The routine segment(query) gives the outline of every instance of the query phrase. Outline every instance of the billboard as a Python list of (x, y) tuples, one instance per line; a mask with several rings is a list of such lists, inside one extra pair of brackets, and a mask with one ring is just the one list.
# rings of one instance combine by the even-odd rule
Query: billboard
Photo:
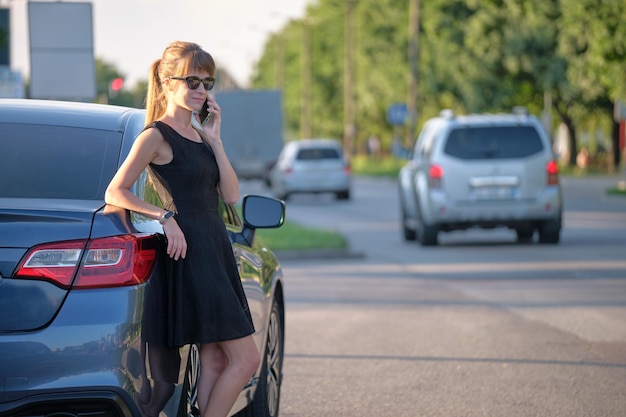
[(30, 94), (31, 98), (91, 101), (96, 97), (96, 80), (93, 41), (92, 3), (36, 2), (28, 1), (28, 11), (30, 50), (30, 73), (31, 79)]

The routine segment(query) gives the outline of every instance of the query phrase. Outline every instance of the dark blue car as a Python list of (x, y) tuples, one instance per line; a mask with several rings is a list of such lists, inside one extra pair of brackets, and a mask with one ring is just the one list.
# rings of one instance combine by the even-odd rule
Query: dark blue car
[[(0, 99), (0, 416), (23, 417), (142, 417), (136, 401), (158, 403), (163, 416), (193, 416), (199, 414), (195, 403), (198, 368), (197, 347), (165, 348), (150, 345), (150, 335), (159, 329), (158, 307), (162, 304), (164, 239), (159, 222), (104, 204), (104, 191), (144, 124), (143, 110), (104, 105), (48, 101)], [(255, 239), (255, 229), (279, 227), (285, 216), (284, 202), (267, 197), (243, 196), (240, 216), (234, 206), (220, 203), (221, 212), (227, 226), (256, 329), (254, 337), (263, 359), (258, 371), (241, 393), (230, 414), (240, 416), (278, 416), (284, 340), (283, 272), (274, 254)], [(161, 204), (145, 174), (134, 185), (135, 194), (156, 204)], [(174, 386), (163, 395), (163, 386)]]

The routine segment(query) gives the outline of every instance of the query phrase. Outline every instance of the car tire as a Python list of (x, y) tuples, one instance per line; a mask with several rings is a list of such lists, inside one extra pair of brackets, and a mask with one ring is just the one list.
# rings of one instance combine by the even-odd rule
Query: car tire
[[(417, 233), (417, 238), (421, 246), (436, 246), (438, 243), (438, 234), (439, 230), (438, 226), (426, 224), (423, 220), (421, 210), (419, 210), (418, 228)], [(418, 202), (416, 207), (420, 207)]]
[(533, 237), (534, 233), (534, 228), (532, 227), (520, 227), (522, 228), (517, 228), (515, 229), (517, 237), (517, 242), (520, 243), (527, 243), (532, 242)]
[(404, 208), (401, 208), (402, 233), (402, 234), (405, 241), (415, 241), (417, 238), (417, 234), (415, 230), (414, 229), (410, 229), (407, 225), (407, 216), (405, 211)]
[(236, 415), (236, 417), (278, 417), (280, 400), (280, 391), (282, 380), (282, 370), (284, 351), (284, 330), (283, 315), (280, 307), (277, 302), (274, 302), (270, 314), (261, 372), (253, 400), (247, 407)]
[(198, 389), (197, 384), (200, 371), (200, 364), (199, 349), (197, 345), (193, 344), (189, 346), (189, 352), (181, 398), (177, 415), (179, 417), (200, 417), (200, 412), (197, 401), (198, 397), (197, 398)]
[(418, 234), (419, 243), (423, 246), (436, 246), (438, 243), (438, 233), (439, 231), (437, 226), (431, 225), (427, 225), (422, 222), (421, 221)]
[(539, 243), (544, 244), (555, 244), (559, 242), (560, 238), (561, 222), (557, 220), (548, 220), (541, 223), (538, 230), (539, 238)]
[(350, 198), (350, 191), (348, 190), (344, 190), (336, 193), (336, 199), (339, 200), (349, 200)]

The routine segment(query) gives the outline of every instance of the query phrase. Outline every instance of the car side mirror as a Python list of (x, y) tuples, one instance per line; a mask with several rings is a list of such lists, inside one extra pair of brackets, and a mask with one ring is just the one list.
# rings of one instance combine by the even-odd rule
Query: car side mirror
[(270, 197), (255, 195), (244, 195), (242, 202), (242, 210), (244, 226), (254, 229), (261, 228), (276, 228), (283, 225), (285, 217), (285, 204), (283, 201)]

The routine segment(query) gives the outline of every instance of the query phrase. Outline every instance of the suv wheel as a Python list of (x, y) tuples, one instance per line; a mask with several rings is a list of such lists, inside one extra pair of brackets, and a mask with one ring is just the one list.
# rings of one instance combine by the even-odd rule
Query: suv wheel
[(419, 241), (422, 246), (434, 246), (438, 244), (438, 227), (433, 225), (427, 225), (422, 222), (419, 228), (418, 237)]
[(528, 243), (532, 241), (534, 233), (534, 229), (531, 225), (531, 227), (521, 227), (516, 229), (517, 239), (518, 242), (523, 243)]
[(538, 230), (539, 234), (539, 243), (546, 244), (555, 244), (559, 242), (560, 238), (560, 232), (561, 226), (560, 221), (554, 220), (549, 220), (541, 223)]
[(414, 229), (410, 229), (407, 224), (407, 216), (404, 209), (402, 207), (401, 209), (402, 231), (404, 240), (407, 241), (415, 241), (417, 237), (416, 231)]

